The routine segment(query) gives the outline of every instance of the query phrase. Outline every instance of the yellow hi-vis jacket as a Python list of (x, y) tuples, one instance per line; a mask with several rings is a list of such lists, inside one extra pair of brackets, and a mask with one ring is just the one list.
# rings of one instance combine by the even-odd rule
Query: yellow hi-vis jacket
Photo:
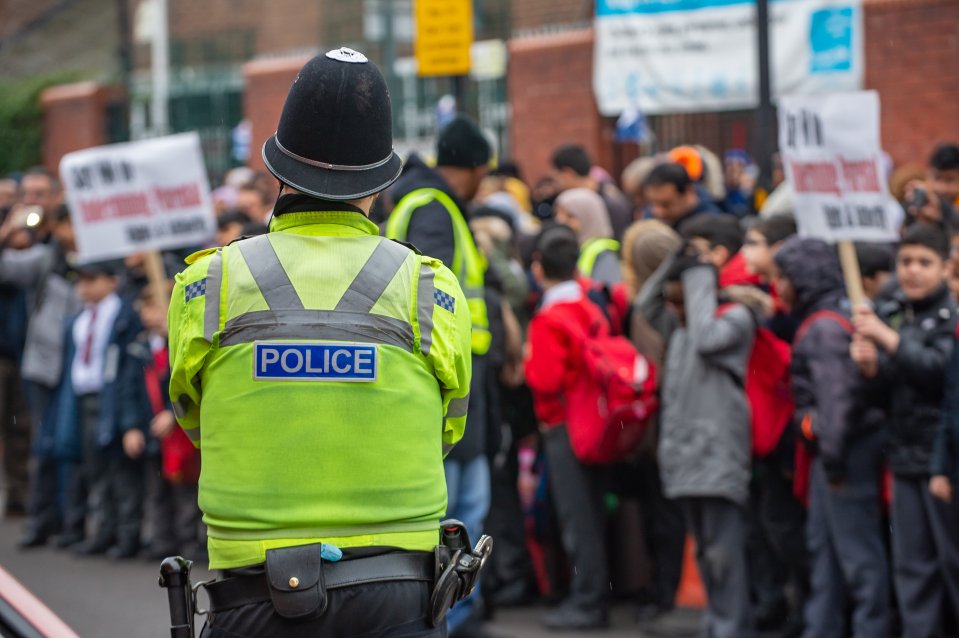
[(177, 276), (169, 313), (171, 374), (170, 393), (180, 425), (202, 452), (199, 503), (209, 530), (210, 568), (225, 569), (264, 562), (266, 549), (323, 541), (342, 547), (384, 545), (431, 551), (438, 541), (438, 523), (447, 505), (443, 457), (462, 436), (466, 420), (471, 371), (470, 318), (466, 300), (454, 275), (437, 260), (419, 255), (401, 244), (377, 236), (377, 227), (359, 212), (288, 212), (272, 220), (271, 233), (196, 254), (187, 260), (190, 266)]
[(477, 248), (468, 225), (455, 202), (443, 191), (433, 188), (422, 188), (410, 192), (399, 201), (392, 212), (386, 226), (386, 237), (407, 242), (409, 225), (415, 210), (436, 201), (443, 206), (449, 215), (452, 223), (454, 243), (454, 256), (452, 270), (459, 281), (466, 296), (472, 323), (472, 353), (484, 356), (489, 350), (491, 343), (487, 305), (485, 299), (485, 275), (487, 264), (485, 257)]
[(582, 245), (577, 265), (580, 274), (586, 277), (591, 277), (597, 260), (600, 254), (608, 251), (618, 254), (620, 250), (620, 243), (616, 240), (605, 238), (594, 238), (587, 241)]

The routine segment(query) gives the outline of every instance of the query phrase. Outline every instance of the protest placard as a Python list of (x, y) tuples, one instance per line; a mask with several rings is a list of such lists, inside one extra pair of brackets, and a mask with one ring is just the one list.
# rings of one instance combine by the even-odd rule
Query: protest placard
[(779, 110), (779, 140), (786, 177), (793, 189), (793, 206), (800, 234), (833, 242), (841, 240), (864, 241), (895, 241), (898, 237), (895, 217), (889, 213), (889, 194), (883, 167), (879, 128), (879, 96), (873, 90), (813, 97), (790, 97), (782, 99)]
[(882, 162), (879, 123), (879, 96), (874, 90), (819, 96), (794, 96), (781, 99), (779, 111), (779, 140), (786, 177), (793, 190), (793, 206), (799, 234), (838, 243), (849, 295), (854, 304), (862, 300), (861, 281), (852, 241), (895, 241), (898, 237), (897, 220), (893, 214)]
[(80, 261), (86, 262), (125, 257), (130, 254), (200, 245), (211, 239), (215, 231), (215, 222), (209, 186), (197, 133), (187, 133), (165, 137), (86, 149), (67, 154), (60, 163), (60, 173), (74, 227)]

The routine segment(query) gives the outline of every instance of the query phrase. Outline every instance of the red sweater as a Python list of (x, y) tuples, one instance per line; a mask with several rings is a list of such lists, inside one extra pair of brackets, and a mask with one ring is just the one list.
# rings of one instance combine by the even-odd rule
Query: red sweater
[(598, 321), (605, 323), (599, 310), (589, 299), (584, 297), (576, 301), (561, 301), (540, 310), (532, 319), (529, 327), (525, 366), (526, 381), (532, 392), (536, 414), (540, 421), (551, 427), (566, 422), (566, 409), (564, 397), (575, 381), (581, 367), (581, 355), (577, 344), (588, 331), (591, 326)]

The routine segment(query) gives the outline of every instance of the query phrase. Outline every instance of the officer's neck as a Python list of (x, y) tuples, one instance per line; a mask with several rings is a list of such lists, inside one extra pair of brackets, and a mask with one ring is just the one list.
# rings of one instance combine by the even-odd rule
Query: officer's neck
[[(354, 200), (348, 200), (344, 203), (350, 204), (359, 209), (367, 217), (369, 217), (372, 206), (376, 198), (376, 193), (363, 198)], [(280, 194), (281, 196), (289, 194), (310, 196), (301, 192), (286, 185), (284, 185)]]

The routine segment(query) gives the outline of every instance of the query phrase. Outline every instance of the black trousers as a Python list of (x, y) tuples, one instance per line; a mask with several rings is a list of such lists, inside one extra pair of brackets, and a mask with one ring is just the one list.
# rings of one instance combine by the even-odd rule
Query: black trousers
[(447, 636), (446, 624), (434, 629), (428, 621), (430, 584), (421, 582), (403, 581), (360, 585), (328, 591), (328, 609), (319, 619), (299, 621), (285, 619), (275, 613), (270, 602), (256, 603), (217, 613), (209, 619), (201, 634), (201, 638), (443, 638)]
[(600, 471), (595, 468), (585, 466), (576, 458), (571, 448), (566, 425), (549, 428), (542, 437), (549, 466), (549, 478), (551, 493), (556, 507), (563, 545), (572, 568), (571, 584), (568, 604), (587, 611), (606, 611), (608, 602), (609, 582), (606, 553), (602, 544), (605, 537), (603, 499)]

